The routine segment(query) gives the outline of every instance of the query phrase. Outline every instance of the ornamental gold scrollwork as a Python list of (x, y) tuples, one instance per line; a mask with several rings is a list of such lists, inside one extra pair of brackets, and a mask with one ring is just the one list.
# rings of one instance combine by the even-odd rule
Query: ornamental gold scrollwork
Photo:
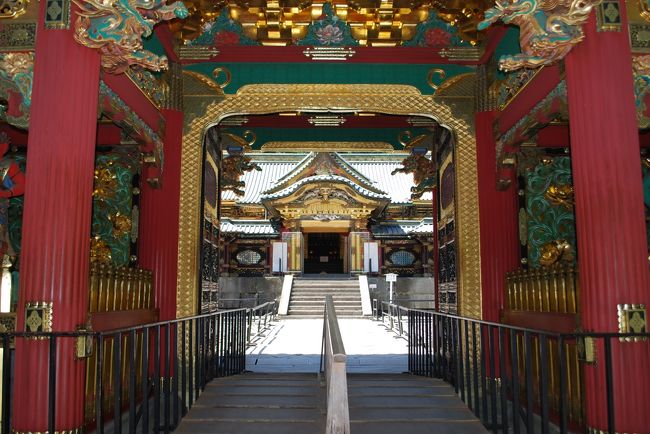
[(0, 2), (0, 18), (15, 18), (25, 13), (27, 9), (29, 4), (29, 0), (4, 0)]
[(182, 2), (178, 1), (168, 5), (165, 0), (117, 0), (113, 2), (105, 2), (101, 0), (72, 0), (79, 7), (74, 36), (75, 40), (82, 45), (99, 51), (101, 55), (101, 64), (104, 71), (115, 74), (123, 73), (130, 65), (137, 65), (150, 70), (159, 71), (168, 68), (168, 59), (164, 56), (159, 56), (143, 48), (142, 38), (151, 36), (154, 25), (162, 21), (187, 17), (188, 13), (187, 9)]
[(564, 58), (574, 46), (585, 38), (581, 26), (587, 19), (592, 9), (599, 4), (602, 0), (497, 0), (495, 6), (486, 11), (484, 20), (478, 24), (478, 29), (483, 30), (498, 21), (508, 24), (512, 24), (520, 27), (520, 44), (522, 53), (513, 55), (503, 55), (499, 60), (499, 69), (506, 71), (511, 71), (523, 68), (536, 68), (540, 66), (552, 64)]

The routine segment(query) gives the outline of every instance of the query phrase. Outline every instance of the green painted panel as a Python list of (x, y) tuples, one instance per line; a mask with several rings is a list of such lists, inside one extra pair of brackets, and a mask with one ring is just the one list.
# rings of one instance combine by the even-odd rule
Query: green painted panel
[[(92, 228), (92, 237), (99, 237), (110, 249), (112, 263), (117, 266), (128, 266), (130, 255), (130, 223), (132, 208), (132, 181), (135, 174), (135, 169), (132, 165), (132, 161), (137, 161), (137, 157), (124, 154), (108, 153), (97, 156), (95, 161), (96, 173), (100, 173), (100, 176), (96, 176), (94, 188), (95, 192), (93, 199)], [(128, 218), (127, 228), (116, 223), (118, 215)], [(123, 219), (120, 223), (127, 223)]]
[[(22, 228), (22, 218), (23, 212), (24, 196), (20, 196), (9, 198), (8, 217), (8, 232), (9, 242), (15, 253), (19, 255), (21, 250)], [(18, 164), (22, 172), (25, 173), (25, 164), (26, 158), (25, 154), (13, 154), (8, 157), (12, 159)]]
[(569, 157), (553, 158), (550, 164), (540, 163), (532, 170), (526, 172), (526, 209), (528, 216), (528, 264), (532, 267), (540, 267), (541, 247), (547, 243), (559, 240), (565, 240), (571, 245), (574, 253), (576, 245), (574, 208), (552, 203), (546, 196), (546, 192), (550, 185), (560, 186), (572, 184), (571, 161)]
[[(386, 142), (392, 144), (395, 149), (402, 149), (403, 147), (398, 140), (398, 135), (403, 132), (406, 128), (377, 128), (373, 129), (351, 128), (296, 128), (292, 129), (284, 128), (260, 128), (232, 127), (227, 131), (240, 136), (247, 130), (252, 130), (256, 136), (256, 140), (253, 146), (254, 149), (260, 149), (265, 143), (273, 141), (330, 141), (337, 142), (350, 141), (355, 142), (359, 141), (366, 142)], [(407, 128), (415, 136), (427, 133), (427, 130), (422, 128)]]
[(439, 68), (444, 70), (447, 78), (460, 74), (474, 71), (473, 67), (454, 65), (415, 64), (387, 64), (319, 63), (201, 63), (187, 66), (186, 69), (204, 74), (207, 77), (212, 78), (212, 71), (217, 67), (225, 67), (232, 73), (232, 82), (223, 90), (229, 94), (233, 94), (244, 85), (260, 83), (277, 84), (310, 84), (314, 83), (325, 84), (401, 84), (415, 86), (422, 94), (432, 94), (433, 90), (427, 82), (428, 73), (433, 68)]

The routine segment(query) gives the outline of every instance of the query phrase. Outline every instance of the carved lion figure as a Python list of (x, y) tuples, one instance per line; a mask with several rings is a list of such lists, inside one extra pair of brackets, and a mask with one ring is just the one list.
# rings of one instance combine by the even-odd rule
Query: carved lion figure
[(391, 175), (398, 173), (412, 173), (415, 185), (416, 186), (411, 187), (411, 197), (414, 199), (420, 198), (425, 192), (435, 186), (437, 181), (437, 174), (436, 169), (432, 162), (425, 155), (417, 154), (411, 154), (402, 161), (402, 168), (398, 168), (392, 171)]
[(237, 196), (244, 196), (244, 190), (242, 189), (245, 185), (244, 181), (240, 180), (241, 176), (246, 172), (254, 170), (261, 171), (261, 167), (255, 163), (252, 162), (251, 158), (243, 155), (234, 155), (223, 159), (222, 164), (222, 190), (232, 190)]
[(80, 7), (74, 36), (76, 41), (85, 46), (96, 49), (100, 52), (102, 67), (107, 72), (117, 74), (124, 72), (130, 65), (138, 65), (154, 71), (159, 71), (168, 67), (167, 58), (143, 49), (142, 37), (151, 35), (154, 25), (161, 21), (176, 18), (186, 18), (189, 12), (181, 0), (168, 5), (165, 0), (118, 0), (110, 2), (99, 0), (72, 0)]
[(534, 68), (544, 65), (551, 64), (561, 59), (579, 42), (585, 38), (581, 26), (587, 19), (593, 7), (599, 4), (602, 0), (497, 0), (495, 6), (486, 11), (484, 20), (477, 25), (478, 30), (482, 30), (499, 20), (506, 24), (514, 24), (520, 28), (520, 38), (521, 54), (509, 55), (502, 56), (499, 61), (499, 68), (504, 71), (511, 71), (523, 68)]

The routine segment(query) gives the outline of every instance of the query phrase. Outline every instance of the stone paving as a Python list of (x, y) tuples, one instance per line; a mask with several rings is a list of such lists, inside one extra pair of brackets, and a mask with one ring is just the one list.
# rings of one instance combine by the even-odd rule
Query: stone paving
[[(259, 338), (247, 352), (246, 369), (255, 372), (318, 372), (319, 368), (323, 328), (323, 319), (285, 319), (275, 322), (271, 328), (265, 332), (265, 336)], [(381, 323), (368, 319), (338, 319), (347, 356), (347, 372), (352, 373), (401, 373), (407, 371), (407, 341), (386, 330)]]

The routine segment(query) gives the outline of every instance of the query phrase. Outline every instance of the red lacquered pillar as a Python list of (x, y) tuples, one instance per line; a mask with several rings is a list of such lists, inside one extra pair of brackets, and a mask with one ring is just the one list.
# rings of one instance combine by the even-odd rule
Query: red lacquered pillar
[[(586, 38), (565, 59), (569, 111), (579, 268), (581, 289), (580, 306), (582, 328), (586, 331), (618, 332), (617, 305), (626, 303), (650, 305), (650, 274), (648, 264), (637, 122), (635, 112), (630, 48), (624, 2), (620, 1), (623, 24), (620, 32), (597, 32), (594, 13), (584, 27)], [(613, 391), (616, 420), (615, 432), (649, 433), (647, 393), (650, 388), (650, 360), (647, 343), (619, 343), (616, 339), (612, 344)], [(605, 359), (603, 345), (597, 347), (597, 364), (584, 366), (587, 426), (596, 430), (607, 430)]]
[[(46, 2), (41, 2), (36, 47), (28, 144), (21, 261), (21, 272), (17, 330), (26, 330), (26, 303), (51, 303), (53, 331), (73, 331), (87, 320), (90, 234), (100, 59), (97, 52), (81, 46), (73, 40), (73, 30), (45, 30), (44, 23)], [(48, 341), (19, 339), (16, 345), (13, 405), (13, 429), (17, 432), (47, 432), (48, 410)], [(55, 430), (70, 432), (81, 430), (84, 420), (85, 360), (74, 360), (74, 339), (57, 340), (55, 405)]]
[(512, 184), (508, 189), (502, 191), (497, 190), (496, 145), (493, 135), (494, 112), (477, 112), (476, 117), (477, 164), (478, 178), (480, 229), (481, 233), (480, 246), (481, 251), (482, 319), (495, 322), (499, 322), (499, 311), (505, 307), (505, 274), (517, 268), (519, 262), (517, 186)]
[(164, 164), (161, 187), (157, 189), (152, 188), (148, 183), (143, 182), (141, 187), (140, 208), (140, 220), (139, 263), (141, 267), (153, 271), (153, 281), (155, 306), (160, 310), (160, 320), (167, 320), (176, 318), (176, 302), (179, 210), (181, 149), (183, 121), (183, 113), (176, 110), (162, 110), (166, 123), (164, 142)]

